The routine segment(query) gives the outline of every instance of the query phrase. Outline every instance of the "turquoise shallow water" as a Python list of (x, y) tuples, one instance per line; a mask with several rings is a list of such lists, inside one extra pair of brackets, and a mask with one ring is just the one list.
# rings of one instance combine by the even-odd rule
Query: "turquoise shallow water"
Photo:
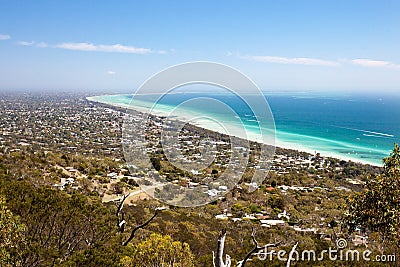
[[(266, 94), (264, 94), (270, 106), (276, 126), (276, 145), (279, 146), (312, 152), (316, 151), (322, 154), (339, 158), (378, 165), (382, 164), (382, 159), (390, 153), (394, 142), (400, 142), (400, 97), (391, 95), (377, 97), (373, 95), (329, 96), (298, 94)], [(164, 113), (168, 113), (180, 104), (191, 99), (202, 97), (207, 97), (219, 100), (227, 105), (237, 113), (236, 118), (240, 118), (249, 134), (259, 132), (257, 120), (263, 120), (263, 118), (255, 118), (254, 114), (243, 102), (240, 98), (228, 94), (196, 93), (186, 93), (184, 94), (172, 94), (164, 96), (159, 100), (155, 110)], [(215, 105), (200, 102), (195, 105), (180, 107), (180, 114), (184, 115), (187, 112), (209, 116), (224, 123), (238, 123), (231, 114), (226, 114), (226, 109), (222, 109)], [(91, 100), (117, 105), (127, 105), (131, 104), (133, 108), (147, 107), (157, 99), (160, 95), (149, 95), (135, 96), (135, 101), (131, 103), (132, 95), (105, 95), (92, 97)], [(203, 120), (198, 125), (216, 130), (212, 127), (207, 127), (207, 122)]]

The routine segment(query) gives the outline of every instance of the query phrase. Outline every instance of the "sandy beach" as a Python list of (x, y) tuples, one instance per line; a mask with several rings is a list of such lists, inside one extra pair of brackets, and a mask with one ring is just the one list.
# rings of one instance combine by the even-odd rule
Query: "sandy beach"
[[(301, 144), (300, 143), (286, 142), (278, 138), (279, 131), (275, 129), (275, 139), (266, 144), (280, 148), (294, 150), (308, 153), (314, 155), (317, 153), (324, 157), (329, 157), (336, 158), (341, 160), (350, 161), (362, 164), (367, 164), (375, 166), (382, 166), (382, 164), (378, 164), (365, 160), (358, 159), (338, 153), (329, 152), (312, 149)], [(234, 125), (230, 125), (230, 128), (235, 130), (228, 132), (209, 120), (205, 119), (199, 119), (195, 121), (190, 121), (190, 124), (222, 134), (227, 134), (260, 143), (261, 138), (259, 134), (247, 130), (243, 136), (243, 129)], [(166, 108), (164, 110), (146, 107), (146, 103), (143, 101), (143, 106), (139, 105), (133, 105), (118, 103), (111, 103), (100, 99), (96, 96), (91, 97), (87, 97), (87, 100), (120, 108), (136, 110), (135, 111), (147, 114), (151, 111), (151, 115), (162, 116), (170, 116), (171, 111)], [(174, 112), (174, 119), (186, 121), (190, 120), (191, 116), (188, 116), (187, 111), (183, 112)], [(311, 138), (307, 136), (306, 138)]]

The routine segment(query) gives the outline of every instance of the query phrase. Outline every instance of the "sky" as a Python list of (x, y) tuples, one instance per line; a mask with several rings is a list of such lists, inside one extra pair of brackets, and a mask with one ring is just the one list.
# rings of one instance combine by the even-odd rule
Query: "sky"
[(14, 1), (0, 0), (0, 90), (69, 90), (86, 91), (105, 90), (117, 93), (133, 91), (152, 75), (170, 66), (191, 61), (210, 61), (229, 65), (239, 70), (249, 77), (264, 91), (294, 90), (299, 91), (348, 91), (363, 92), (400, 91), (400, 1), (302, 0), (230, 1), (89, 1), (62, 0), (54, 1)]

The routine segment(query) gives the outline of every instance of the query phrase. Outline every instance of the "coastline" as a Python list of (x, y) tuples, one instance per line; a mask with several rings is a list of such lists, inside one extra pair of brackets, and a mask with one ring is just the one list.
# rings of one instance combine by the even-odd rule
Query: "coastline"
[[(359, 159), (357, 159), (340, 154), (331, 152), (325, 152), (311, 149), (306, 147), (299, 144), (294, 145), (294, 144), (280, 140), (276, 136), (275, 138), (274, 144), (266, 144), (269, 145), (273, 145), (276, 149), (287, 150), (292, 150), (301, 153), (305, 153), (313, 155), (318, 154), (323, 157), (332, 158), (349, 162), (360, 164), (373, 166), (377, 167), (381, 167), (384, 165)], [(100, 100), (95, 98), (100, 96), (91, 96), (86, 98), (86, 100), (94, 102), (103, 104), (108, 106), (113, 107), (128, 109), (143, 113), (148, 113), (149, 108), (118, 103), (112, 103), (105, 101)], [(253, 142), (260, 143), (260, 140), (248, 133), (246, 137), (237, 135), (231, 133), (221, 132), (212, 127), (210, 127), (205, 123), (188, 123), (194, 126), (198, 127), (221, 134), (226, 134), (235, 136), (241, 138), (246, 139)], [(161, 111), (153, 109), (152, 111), (152, 115), (159, 116), (167, 116), (166, 112)], [(177, 119), (185, 119), (184, 116), (178, 116)], [(102, 97), (108, 95), (101, 95)]]

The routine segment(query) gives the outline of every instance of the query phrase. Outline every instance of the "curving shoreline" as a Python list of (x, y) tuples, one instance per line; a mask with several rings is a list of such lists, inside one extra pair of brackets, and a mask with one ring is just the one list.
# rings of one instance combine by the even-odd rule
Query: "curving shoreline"
[[(296, 151), (300, 153), (306, 153), (314, 156), (317, 152), (321, 157), (333, 158), (337, 159), (365, 165), (369, 165), (378, 167), (382, 167), (382, 164), (379, 164), (365, 160), (363, 160), (349, 156), (346, 156), (342, 154), (332, 152), (320, 151), (311, 149), (304, 146), (283, 141), (275, 137), (275, 140), (273, 144), (267, 144), (275, 146), (277, 149), (286, 150), (291, 150)], [(147, 113), (149, 108), (147, 107), (134, 106), (126, 104), (110, 102), (105, 100), (98, 99), (99, 97), (103, 97), (108, 95), (102, 95), (100, 96), (95, 96), (85, 97), (89, 101), (104, 104), (108, 106), (126, 109), (130, 109), (139, 112), (143, 113)], [(226, 134), (231, 135), (251, 141), (260, 143), (260, 140), (253, 134), (247, 132), (247, 136), (241, 136), (237, 134), (233, 133), (228, 133), (219, 131), (213, 127), (206, 123), (197, 122), (196, 124), (191, 122), (190, 124), (207, 130), (215, 132), (219, 134)], [(160, 110), (152, 109), (152, 114), (156, 116), (166, 116), (169, 112)], [(178, 119), (186, 120), (185, 116), (179, 114)]]

